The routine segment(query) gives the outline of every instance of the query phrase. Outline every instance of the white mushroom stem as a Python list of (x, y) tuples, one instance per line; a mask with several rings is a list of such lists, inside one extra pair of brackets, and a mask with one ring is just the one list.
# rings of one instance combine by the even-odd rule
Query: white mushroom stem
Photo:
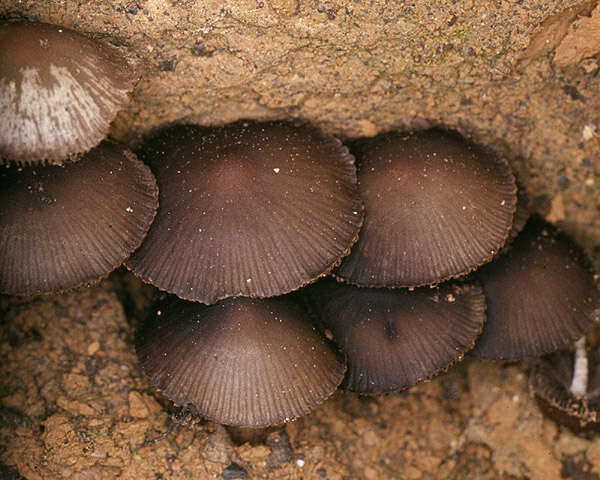
[(584, 397), (587, 392), (589, 368), (588, 367), (588, 360), (586, 350), (585, 336), (575, 342), (575, 355), (572, 381), (569, 390), (572, 395), (578, 398)]

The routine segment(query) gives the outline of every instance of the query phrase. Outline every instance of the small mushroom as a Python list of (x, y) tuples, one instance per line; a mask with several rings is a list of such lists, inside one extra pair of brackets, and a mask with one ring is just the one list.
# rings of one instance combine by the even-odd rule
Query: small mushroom
[(262, 300), (243, 298), (230, 298), (210, 306), (180, 300), (172, 297), (159, 304), (136, 334), (136, 350), (144, 371), (150, 379), (169, 399), (182, 406), (191, 404), (200, 415), (221, 424), (250, 427), (262, 427), (287, 422), (307, 413), (333, 393), (344, 377), (345, 363), (311, 325), (307, 315), (294, 301), (286, 297)]
[(287, 122), (240, 122), (221, 128), (182, 126), (170, 128), (151, 142), (142, 154), (156, 175), (160, 188), (160, 206), (156, 220), (142, 246), (127, 262), (128, 267), (141, 279), (181, 298), (210, 304), (231, 296), (268, 297), (290, 292), (326, 274), (348, 253), (362, 223), (362, 205), (358, 193), (354, 160), (340, 141), (308, 125), (297, 125)]
[(464, 353), (472, 348), (485, 320), (485, 299), (479, 286), (465, 284), (445, 284), (436, 288), (424, 288), (413, 290), (360, 288), (326, 279), (306, 288), (309, 303), (323, 327), (333, 335), (333, 339), (347, 356), (348, 370), (341, 387), (355, 392), (366, 393), (383, 393), (406, 388), (429, 378), (446, 369), (453, 363), (462, 359)]
[(574, 352), (565, 350), (540, 358), (533, 366), (530, 377), (530, 385), (541, 407), (550, 417), (576, 431), (600, 428), (600, 362), (597, 353), (587, 353), (586, 348), (586, 341), (584, 336), (574, 344)]
[(515, 179), (506, 161), (450, 132), (433, 130), (407, 134), (393, 132), (357, 143), (353, 151), (357, 157), (360, 192), (365, 204), (365, 220), (357, 243), (336, 272), (341, 279), (359, 286), (386, 287), (410, 287), (433, 284), (466, 274), (493, 258), (508, 238), (516, 206), (516, 190)]
[(140, 244), (156, 214), (158, 194), (156, 182), (150, 170), (130, 151), (116, 143), (105, 141), (85, 155), (80, 161), (63, 166), (45, 165), (25, 167), (12, 166), (0, 168), (0, 285), (0, 293), (19, 295), (31, 295), (57, 292), (95, 282), (120, 265)]
[(568, 237), (540, 218), (533, 216), (505, 254), (477, 272), (488, 303), (488, 320), (473, 352), (478, 357), (495, 360), (520, 360), (554, 351), (581, 337), (594, 324), (600, 310), (600, 297), (591, 263), (581, 248)]
[(111, 122), (119, 110), (129, 103), (129, 93), (140, 78), (141, 62), (123, 48), (96, 41), (67, 28), (43, 23), (7, 23), (0, 26), (0, 164), (12, 161), (22, 164), (36, 164), (45, 161), (55, 164), (89, 150), (106, 136)]

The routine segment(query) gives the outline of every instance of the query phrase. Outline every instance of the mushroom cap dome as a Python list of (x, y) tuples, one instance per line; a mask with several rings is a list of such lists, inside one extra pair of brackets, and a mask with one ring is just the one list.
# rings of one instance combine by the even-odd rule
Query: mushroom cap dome
[(101, 141), (107, 134), (109, 125), (119, 110), (129, 103), (129, 93), (140, 78), (142, 63), (123, 48), (91, 39), (65, 27), (40, 23), (7, 23), (0, 26), (0, 164), (12, 161), (22, 164), (49, 163), (61, 163), (66, 159), (87, 151)]
[(156, 175), (160, 190), (160, 205), (156, 220), (142, 246), (127, 262), (128, 267), (143, 280), (185, 299), (209, 304), (231, 296), (270, 297), (295, 290), (330, 271), (349, 250), (362, 223), (362, 205), (358, 193), (354, 160), (340, 141), (309, 125), (297, 125), (287, 122), (240, 122), (220, 128), (182, 126), (171, 128), (150, 142), (143, 155)]
[(150, 170), (130, 151), (116, 143), (105, 141), (85, 155), (80, 161), (63, 166), (47, 165), (24, 167), (13, 166), (0, 168), (0, 275), (0, 293), (27, 295), (57, 292), (94, 282), (120, 265), (139, 246), (153, 219), (157, 208), (158, 192), (156, 182)]
[(466, 351), (472, 348), (485, 320), (485, 300), (480, 287), (467, 284), (445, 284), (435, 288), (422, 288), (413, 290), (361, 288), (324, 279), (306, 289), (310, 304), (323, 327), (331, 332), (334, 340), (347, 356), (348, 370), (342, 388), (361, 393), (382, 393), (407, 388), (444, 370), (453, 363), (461, 359)]
[(510, 231), (516, 206), (516, 187), (514, 177), (506, 161), (450, 132), (435, 130), (406, 134), (394, 132), (358, 142), (352, 150), (357, 159), (359, 187), (365, 206), (365, 220), (357, 243), (336, 272), (337, 276), (348, 282), (361, 286), (384, 287), (409, 287), (433, 284), (468, 273), (492, 258), (505, 243)]
[(144, 371), (155, 385), (169, 398), (179, 405), (192, 404), (199, 414), (211, 420), (228, 425), (261, 427), (283, 423), (305, 414), (332, 394), (344, 377), (345, 365), (341, 358), (311, 325), (307, 314), (293, 301), (286, 297), (267, 299), (230, 298), (210, 306), (181, 300), (171, 297), (160, 303), (136, 334), (136, 350)]
[(488, 319), (472, 353), (480, 357), (495, 360), (520, 360), (554, 351), (581, 337), (594, 324), (600, 311), (600, 293), (591, 263), (582, 249), (566, 235), (535, 215), (506, 251), (493, 262), (479, 270), (476, 274), (482, 285), (488, 306)]

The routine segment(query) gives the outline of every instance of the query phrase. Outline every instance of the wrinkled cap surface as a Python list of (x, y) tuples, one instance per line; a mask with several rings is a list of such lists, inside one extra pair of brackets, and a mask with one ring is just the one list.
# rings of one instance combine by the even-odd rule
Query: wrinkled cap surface
[(357, 159), (360, 191), (365, 205), (365, 221), (358, 240), (351, 253), (342, 263), (335, 275), (351, 283), (362, 286), (385, 287), (407, 287), (433, 284), (468, 273), (492, 258), (504, 244), (510, 231), (516, 206), (516, 189), (515, 180), (507, 163), (503, 160), (451, 132), (431, 130), (409, 134), (393, 132), (356, 143), (353, 151)]
[(156, 182), (151, 172), (131, 151), (115, 143), (104, 142), (84, 156), (79, 162), (58, 166), (0, 167), (0, 275), (0, 293), (20, 295), (29, 295), (55, 292), (94, 282), (117, 267), (139, 246), (153, 219), (157, 208), (158, 192)]
[(600, 294), (590, 262), (581, 248), (568, 237), (538, 217), (532, 217), (506, 253), (476, 273), (485, 292), (488, 305), (488, 320), (474, 350), (474, 355), (493, 360), (519, 360), (530, 357), (534, 357), (556, 350), (581, 337), (593, 324), (598, 317), (600, 306)]
[(310, 126), (282, 122), (254, 123), (241, 122), (221, 128), (182, 126), (169, 129), (152, 141), (145, 150), (144, 157), (156, 175), (160, 189), (160, 208), (146, 241), (127, 263), (133, 272), (144, 280), (181, 298), (210, 304), (230, 296), (269, 297), (292, 291), (328, 272), (347, 254), (362, 223), (362, 207), (358, 192), (353, 158), (339, 141)]
[(588, 355), (589, 367), (588, 393), (579, 399), (573, 395), (569, 391), (573, 376), (574, 353), (569, 351), (565, 350), (538, 359), (531, 370), (530, 379), (530, 385), (544, 411), (557, 422), (564, 424), (575, 431), (585, 428), (600, 428), (600, 369), (597, 355), (592, 353)]
[(41, 23), (9, 23), (0, 26), (0, 164), (12, 161), (22, 164), (51, 163), (62, 163), (65, 159), (86, 151), (99, 143), (107, 134), (109, 125), (119, 110), (129, 103), (129, 93), (140, 78), (141, 62), (121, 48), (90, 39), (67, 28)]
[(310, 303), (322, 325), (333, 334), (334, 340), (347, 356), (348, 368), (342, 388), (361, 393), (382, 393), (407, 388), (436, 374), (462, 358), (464, 353), (472, 347), (483, 326), (485, 319), (485, 301), (480, 287), (472, 285), (456, 285), (446, 284), (440, 287), (409, 290), (360, 288), (326, 279), (311, 286), (306, 290)]
[(243, 298), (227, 299), (210, 306), (181, 300), (171, 297), (156, 307), (153, 313), (136, 333), (136, 350), (144, 371), (155, 385), (170, 399), (180, 405), (192, 404), (199, 414), (213, 421), (229, 425), (258, 427), (284, 423), (307, 413), (333, 393), (343, 378), (345, 366), (341, 359), (311, 325), (306, 313), (294, 302), (284, 297), (263, 300)]

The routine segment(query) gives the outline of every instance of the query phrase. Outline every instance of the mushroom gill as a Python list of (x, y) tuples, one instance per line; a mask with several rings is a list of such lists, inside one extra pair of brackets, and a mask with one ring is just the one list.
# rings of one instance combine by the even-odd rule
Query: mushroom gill
[(129, 93), (140, 78), (141, 62), (123, 48), (93, 40), (68, 28), (42, 23), (7, 23), (0, 26), (0, 164), (12, 161), (22, 164), (60, 163), (88, 150), (99, 143), (107, 134), (109, 125), (119, 110), (129, 103)]
[[(600, 363), (597, 352), (586, 352), (585, 336), (575, 344), (575, 352), (564, 350), (542, 357), (535, 362), (530, 374), (530, 386), (543, 411), (556, 421), (567, 426), (574, 431), (600, 429)], [(580, 375), (582, 368), (577, 364), (584, 360), (585, 373)], [(579, 378), (574, 382), (576, 375), (585, 378)]]

